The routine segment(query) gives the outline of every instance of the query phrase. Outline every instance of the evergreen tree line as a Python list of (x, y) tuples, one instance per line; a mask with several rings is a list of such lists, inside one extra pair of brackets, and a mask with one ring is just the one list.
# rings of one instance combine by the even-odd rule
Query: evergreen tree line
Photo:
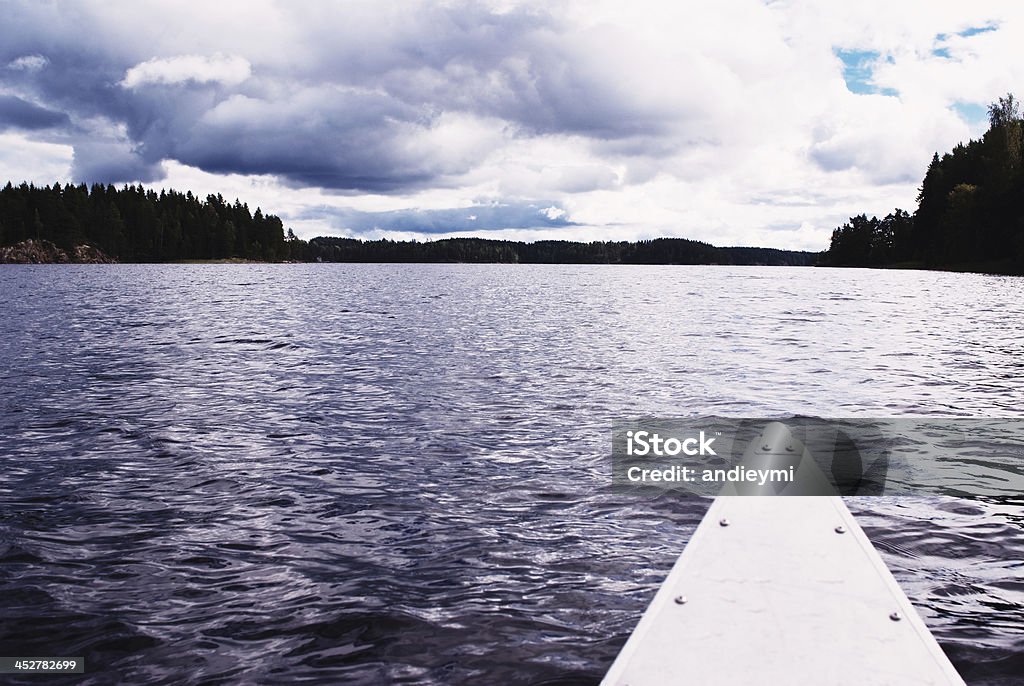
[(157, 192), (133, 185), (118, 189), (111, 185), (68, 185), (37, 186), (25, 183), (15, 186), (9, 182), (0, 192), (0, 246), (11, 245), (30, 239), (49, 241), (64, 249), (87, 243), (122, 262), (159, 262), (172, 260), (237, 258), (271, 261), (291, 258), (281, 220), (275, 215), (265, 215), (258, 207), (254, 214), (237, 199), (232, 205), (220, 195), (211, 195), (202, 201), (188, 192), (184, 194), (171, 190)]
[(382, 240), (368, 241), (349, 238), (321, 238), (313, 239), (303, 246), (303, 259), (310, 261), (337, 262), (457, 262), (482, 263), (585, 264), (660, 264), (787, 265), (810, 266), (817, 261), (819, 253), (741, 247), (719, 248), (706, 243), (678, 238), (663, 238), (633, 242), (581, 242), (550, 240), (529, 243), (513, 241), (476, 238), (454, 238), (423, 242)]
[(1022, 161), (1022, 132), (1024, 128), (1016, 98), (1009, 94), (989, 106), (989, 128), (981, 139), (959, 144), (949, 153), (933, 156), (917, 196), (918, 207), (913, 215), (899, 209), (882, 219), (861, 214), (834, 230), (824, 262), (834, 266), (880, 266), (898, 264), (916, 264), (936, 268), (960, 267), (1004, 273), (1024, 273), (1024, 165)]
[(727, 264), (813, 265), (819, 254), (760, 248), (721, 248), (697, 241), (675, 238), (610, 242), (537, 241), (533, 243), (475, 238), (456, 238), (422, 242), (322, 237), (306, 242), (285, 231), (278, 216), (264, 214), (259, 208), (253, 213), (239, 199), (230, 204), (220, 195), (210, 195), (204, 200), (172, 190), (153, 191), (136, 184), (119, 188), (106, 184), (37, 186), (25, 183), (15, 186), (9, 182), (0, 192), (0, 246), (16, 244), (29, 239), (49, 241), (66, 251), (83, 244), (94, 246), (120, 262), (160, 262), (178, 260), (239, 258), (262, 261), (550, 263), (613, 264)]

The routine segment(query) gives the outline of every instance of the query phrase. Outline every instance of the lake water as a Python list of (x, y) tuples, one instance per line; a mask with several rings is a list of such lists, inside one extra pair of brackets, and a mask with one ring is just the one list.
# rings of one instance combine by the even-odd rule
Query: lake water
[[(86, 656), (86, 683), (368, 683), (585, 684), (599, 681), (703, 514), (707, 501), (674, 497), (628, 497), (611, 491), (609, 458), (611, 422), (644, 415), (1017, 416), (1024, 401), (1024, 279), (920, 272), (778, 268), (466, 265), (85, 265), (0, 267), (0, 656)], [(848, 503), (951, 659), (970, 684), (1017, 684), (1024, 671), (1024, 497), (986, 501), (923, 497), (850, 499)], [(46, 678), (47, 683), (84, 683), (77, 677)]]

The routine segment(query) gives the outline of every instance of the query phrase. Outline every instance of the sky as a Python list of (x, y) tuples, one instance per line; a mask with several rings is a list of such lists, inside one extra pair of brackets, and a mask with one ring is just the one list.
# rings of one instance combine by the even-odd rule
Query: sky
[(460, 234), (509, 239), (626, 240), (675, 235), (712, 243), (815, 250), (826, 249), (832, 229), (856, 213), (884, 215), (898, 207), (911, 210), (930, 156), (985, 132), (988, 104), (1009, 92), (1024, 93), (1024, 3), (864, 0), (857, 2), (724, 0), (543, 2), (295, 2), (264, 0), (237, 2), (5, 1), (0, 26), (0, 182), (143, 184), (206, 195), (215, 192), (277, 215), (303, 239), (323, 235), (428, 240)]

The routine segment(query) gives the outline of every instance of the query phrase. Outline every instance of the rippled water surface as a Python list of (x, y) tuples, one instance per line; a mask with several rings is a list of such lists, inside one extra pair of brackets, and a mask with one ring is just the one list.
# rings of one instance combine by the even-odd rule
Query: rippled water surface
[[(0, 655), (86, 656), (86, 683), (373, 683), (584, 684), (599, 681), (704, 512), (703, 500), (625, 497), (610, 491), (610, 422), (645, 415), (1018, 416), (1024, 400), (1024, 279), (931, 273), (781, 268), (460, 265), (0, 266)], [(934, 497), (858, 499), (850, 505), (968, 684), (1019, 684), (1024, 665), (1024, 498), (971, 501)], [(45, 683), (82, 683), (84, 677), (57, 677)]]

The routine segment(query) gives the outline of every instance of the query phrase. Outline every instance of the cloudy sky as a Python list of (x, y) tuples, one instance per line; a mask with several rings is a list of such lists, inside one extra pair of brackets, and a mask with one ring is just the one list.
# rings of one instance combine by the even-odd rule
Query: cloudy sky
[(1024, 92), (1024, 3), (881, 0), (803, 2), (740, 0), (653, 2), (322, 2), (31, 2), (5, 1), (0, 26), (0, 177), (14, 181), (135, 183), (236, 197), (280, 216), (301, 236), (417, 237), (456, 235), (586, 240), (681, 236), (725, 244), (823, 250), (833, 227), (855, 212), (887, 213), (897, 206), (913, 210), (916, 189), (931, 156), (985, 131), (987, 104), (1008, 91)]

